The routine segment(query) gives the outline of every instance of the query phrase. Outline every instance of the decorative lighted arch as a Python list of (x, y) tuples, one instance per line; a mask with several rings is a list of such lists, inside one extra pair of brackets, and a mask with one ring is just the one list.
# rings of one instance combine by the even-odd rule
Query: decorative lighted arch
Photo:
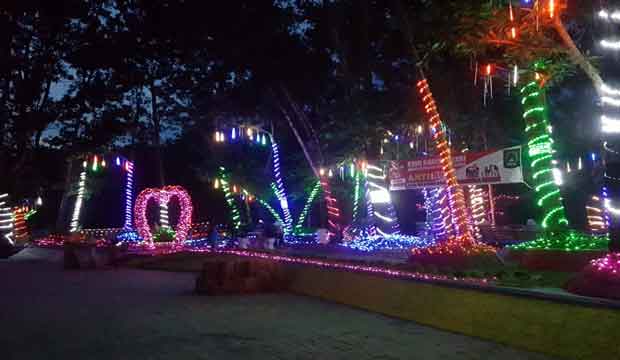
[(187, 191), (182, 186), (167, 186), (161, 189), (149, 188), (142, 191), (137, 198), (134, 211), (134, 217), (135, 225), (144, 242), (151, 244), (153, 243), (153, 235), (150, 228), (146, 214), (148, 202), (153, 199), (159, 204), (168, 204), (172, 197), (176, 197), (178, 199), (181, 211), (179, 217), (178, 223), (176, 227), (176, 243), (181, 243), (186, 240), (191, 226), (193, 208), (191, 198)]

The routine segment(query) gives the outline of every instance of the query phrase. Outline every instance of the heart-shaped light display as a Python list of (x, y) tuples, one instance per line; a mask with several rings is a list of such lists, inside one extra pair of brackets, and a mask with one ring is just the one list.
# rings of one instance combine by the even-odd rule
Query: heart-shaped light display
[(160, 189), (152, 188), (148, 188), (142, 191), (136, 200), (134, 211), (134, 215), (135, 225), (144, 242), (151, 244), (153, 243), (153, 235), (150, 228), (147, 217), (147, 205), (151, 199), (155, 200), (159, 205), (166, 204), (174, 197), (178, 199), (180, 207), (180, 211), (178, 223), (175, 230), (176, 234), (175, 243), (183, 243), (187, 238), (192, 222), (192, 214), (193, 208), (191, 198), (187, 191), (182, 186), (167, 186)]

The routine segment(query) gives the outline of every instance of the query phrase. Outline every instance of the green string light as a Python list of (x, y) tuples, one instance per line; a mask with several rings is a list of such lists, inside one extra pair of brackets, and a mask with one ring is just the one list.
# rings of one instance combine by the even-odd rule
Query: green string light
[(229, 179), (228, 175), (222, 172), (220, 180), (222, 191), (224, 192), (226, 201), (231, 211), (232, 215), (232, 220), (233, 226), (235, 230), (239, 230), (241, 227), (241, 217), (239, 209), (235, 201), (235, 199), (230, 188)]
[(531, 166), (534, 173), (532, 178), (537, 197), (537, 205), (542, 207), (544, 213), (542, 223), (544, 229), (557, 229), (568, 224), (560, 191), (558, 186), (559, 180), (555, 179), (552, 161), (554, 150), (544, 97), (544, 92), (538, 82), (534, 81), (524, 86), (521, 90), (522, 98), (521, 102), (524, 107), (523, 119), (525, 119), (526, 131), (528, 138), (528, 152), (531, 162)]
[(301, 231), (306, 218), (311, 208), (313, 203), (321, 189), (321, 184), (319, 179), (315, 184), (311, 192), (306, 201), (305, 205), (301, 214), (295, 226), (295, 233), (299, 233)]
[(353, 222), (356, 223), (359, 217), (359, 206), (361, 195), (361, 183), (362, 179), (361, 172), (357, 172), (355, 175), (354, 201), (353, 214)]
[(259, 198), (257, 198), (258, 202), (267, 209), (274, 218), (275, 220), (281, 224), (285, 224), (284, 223), (282, 220), (282, 219), (275, 209), (272, 207), (265, 201)]

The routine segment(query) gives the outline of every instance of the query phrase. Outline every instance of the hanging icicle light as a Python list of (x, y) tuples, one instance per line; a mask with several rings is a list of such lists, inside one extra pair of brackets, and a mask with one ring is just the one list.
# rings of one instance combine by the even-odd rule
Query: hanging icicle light
[(514, 66), (513, 73), (513, 85), (516, 87), (518, 85), (519, 77), (519, 70), (518, 65), (515, 64)]

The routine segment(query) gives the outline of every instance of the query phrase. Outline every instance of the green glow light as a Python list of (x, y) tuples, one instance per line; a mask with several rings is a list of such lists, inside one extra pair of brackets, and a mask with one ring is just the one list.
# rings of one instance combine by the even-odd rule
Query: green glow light
[(552, 158), (552, 155), (546, 155), (533, 161), (531, 165), (532, 167), (536, 167), (538, 163)]
[(559, 189), (556, 190), (551, 192), (545, 195), (538, 200), (538, 206), (541, 207), (543, 206), (544, 201), (553, 196), (558, 195), (559, 197), (560, 191)]
[(539, 107), (532, 108), (524, 112), (523, 117), (524, 119), (536, 112), (544, 113), (545, 109), (546, 108), (541, 106)]
[(359, 217), (359, 205), (361, 194), (360, 190), (362, 178), (361, 179), (361, 174), (358, 172), (355, 177), (354, 199), (353, 218), (353, 222), (357, 221)]
[(531, 161), (531, 168), (535, 170), (532, 176), (533, 185), (537, 195), (536, 204), (543, 209), (542, 224), (543, 228), (548, 228), (552, 230), (562, 229), (567, 223), (560, 190), (554, 178), (552, 160), (554, 151), (553, 146), (554, 141), (551, 135), (546, 106), (544, 89), (534, 80), (522, 88), (521, 92), (522, 96), (523, 114), (526, 127), (528, 154)]
[(561, 232), (545, 232), (535, 240), (515, 245), (508, 247), (513, 250), (538, 250), (561, 251), (569, 252), (580, 251), (607, 251), (609, 244), (609, 237), (606, 235), (590, 235), (581, 233), (574, 231), (563, 231)]
[(257, 198), (260, 204), (266, 208), (274, 218), (276, 221), (282, 224), (284, 224), (281, 217), (280, 216), (267, 202), (259, 198)]
[(524, 105), (528, 100), (533, 99), (534, 99), (540, 95), (540, 92), (536, 91), (522, 98), (522, 105)]
[(551, 139), (549, 138), (551, 137), (547, 134), (543, 134), (534, 138), (528, 142), (528, 146), (531, 147), (534, 145), (544, 145), (547, 143), (540, 144), (542, 141)]
[(555, 182), (553, 181), (549, 181), (547, 182), (546, 182), (537, 186), (535, 189), (536, 192), (540, 192), (543, 188), (550, 186), (555, 185)]
[(521, 94), (524, 94), (527, 90), (528, 92), (531, 87), (535, 88), (537, 91), (539, 87), (537, 82), (536, 81), (532, 81), (524, 86), (521, 90)]
[(306, 201), (306, 203), (295, 226), (295, 234), (299, 236), (299, 231), (301, 231), (306, 218), (311, 208), (313, 203), (321, 189), (321, 184), (319, 179), (315, 184), (309, 196)]
[[(564, 213), (564, 206), (560, 206), (553, 209), (547, 213), (543, 220), (542, 225), (545, 229), (549, 227), (549, 222), (555, 215), (561, 213), (559, 212)], [(564, 218), (560, 218), (559, 220), (558, 218), (558, 223), (563, 223), (568, 224), (567, 220)]]
[(533, 179), (535, 180), (540, 176), (544, 174), (552, 172), (552, 169), (542, 169), (544, 170), (540, 170), (535, 173), (534, 172)]
[(236, 203), (230, 187), (228, 176), (222, 171), (220, 182), (222, 191), (224, 192), (226, 201), (232, 214), (232, 220), (233, 226), (235, 230), (239, 230), (241, 227), (240, 215), (240, 211)]

